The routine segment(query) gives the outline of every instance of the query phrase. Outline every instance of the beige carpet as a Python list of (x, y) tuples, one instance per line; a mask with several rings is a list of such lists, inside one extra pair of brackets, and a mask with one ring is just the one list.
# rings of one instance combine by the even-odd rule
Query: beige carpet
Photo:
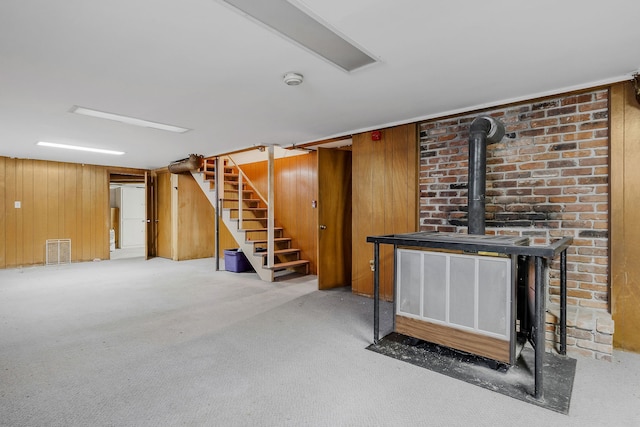
[[(449, 426), (542, 426), (640, 426), (640, 355), (616, 352), (614, 363), (579, 358), (569, 415), (558, 414), (364, 349), (372, 340), (372, 301), (344, 290), (320, 292), (313, 276), (280, 283), (263, 283), (252, 273), (213, 272), (213, 260), (185, 261), (127, 259), (112, 261), (0, 271), (0, 426)], [(389, 318), (389, 307), (385, 305), (383, 315)]]

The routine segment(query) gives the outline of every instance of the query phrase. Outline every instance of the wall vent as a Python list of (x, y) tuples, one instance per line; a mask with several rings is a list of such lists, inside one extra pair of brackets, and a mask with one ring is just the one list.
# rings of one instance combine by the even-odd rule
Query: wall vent
[(47, 239), (46, 242), (46, 265), (71, 264), (71, 239)]

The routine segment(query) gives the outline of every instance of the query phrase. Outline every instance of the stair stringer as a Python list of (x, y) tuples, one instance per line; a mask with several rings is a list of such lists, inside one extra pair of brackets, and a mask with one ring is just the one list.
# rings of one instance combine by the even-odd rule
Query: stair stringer
[[(242, 251), (262, 281), (273, 282), (276, 278), (273, 270), (263, 268), (263, 263), (264, 259), (262, 255), (254, 255), (254, 247), (252, 242), (247, 242), (246, 237), (246, 231), (238, 229), (238, 219), (232, 219), (230, 209), (221, 209), (222, 214), (220, 217), (232, 235), (238, 246)], [(204, 173), (191, 171), (191, 173), (205, 195), (214, 208), (217, 215), (216, 191), (210, 189), (210, 183), (204, 179)]]
[(198, 184), (210, 203), (213, 207), (215, 211), (217, 211), (217, 207), (216, 192), (210, 188), (210, 181), (205, 181), (205, 175), (203, 172), (195, 171), (190, 171), (195, 180)]

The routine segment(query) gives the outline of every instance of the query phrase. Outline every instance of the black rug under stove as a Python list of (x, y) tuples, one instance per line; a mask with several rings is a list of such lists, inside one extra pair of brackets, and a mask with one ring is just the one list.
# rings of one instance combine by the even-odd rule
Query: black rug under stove
[(526, 402), (564, 414), (568, 414), (577, 360), (546, 352), (543, 367), (543, 400), (534, 399), (534, 350), (528, 346), (524, 346), (514, 365), (509, 366), (481, 357), (472, 355), (396, 333), (391, 333), (375, 344), (371, 345), (366, 349), (400, 360), (518, 399)]

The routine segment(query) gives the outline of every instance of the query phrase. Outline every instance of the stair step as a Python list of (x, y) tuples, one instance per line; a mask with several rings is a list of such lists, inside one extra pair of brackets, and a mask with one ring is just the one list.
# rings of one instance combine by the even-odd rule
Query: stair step
[[(224, 193), (229, 193), (238, 194), (238, 191), (234, 189), (235, 190), (229, 189), (223, 189)], [(243, 194), (253, 194), (253, 192), (252, 190), (248, 190), (244, 189), (242, 190)], [(233, 199), (236, 200), (238, 199)]]
[(307, 260), (295, 260), (297, 261), (292, 261), (281, 263), (274, 264), (273, 267), (269, 268), (268, 267), (264, 267), (262, 268), (269, 269), (275, 271), (283, 270), (289, 268), (304, 266), (306, 267), (306, 274), (308, 274), (309, 267), (309, 263), (311, 263)]
[[(300, 249), (296, 248), (292, 248), (290, 249), (274, 250), (274, 255), (280, 255), (291, 254), (295, 253), (300, 252)], [(261, 256), (265, 257), (269, 254), (268, 253), (267, 251), (263, 251), (261, 252), (254, 252), (255, 257), (256, 256)]]
[[(268, 232), (268, 228), (253, 228), (249, 229), (241, 229), (241, 231), (250, 232)], [(274, 231), (281, 231), (284, 229), (281, 227), (274, 227)]]
[[(242, 208), (243, 211), (262, 212), (268, 211), (267, 210), (267, 208), (257, 207), (245, 207), (247, 208)], [(237, 211), (240, 209), (238, 208), (226, 208), (229, 209), (231, 211)]]
[[(251, 199), (243, 198), (242, 200), (243, 202), (252, 203), (259, 203), (262, 201), (259, 199)], [(238, 202), (238, 199), (236, 198), (222, 198), (223, 202)]]
[[(243, 222), (258, 221), (262, 223), (263, 223), (269, 219), (266, 217), (259, 217), (257, 218), (243, 218)], [(234, 218), (230, 218), (231, 222), (232, 221), (238, 222), (239, 219), (236, 217)], [(239, 229), (238, 227), (235, 228)]]
[[(282, 237), (280, 238), (274, 238), (274, 242), (283, 242), (290, 241), (293, 239), (286, 237)], [(264, 244), (268, 243), (268, 240), (252, 240), (248, 242), (250, 242), (254, 244)]]

